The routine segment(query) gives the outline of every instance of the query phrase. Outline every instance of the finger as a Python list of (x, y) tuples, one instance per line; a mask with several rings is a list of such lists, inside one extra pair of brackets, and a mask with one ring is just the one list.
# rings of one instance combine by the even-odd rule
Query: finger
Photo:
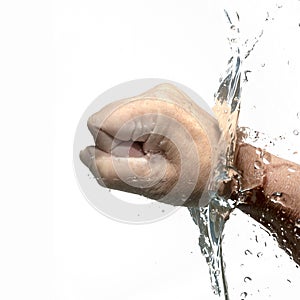
[(88, 167), (95, 178), (97, 179), (101, 176), (100, 175), (97, 168), (96, 159), (96, 154), (98, 158), (100, 154), (106, 155), (110, 155), (104, 152), (102, 153), (101, 154), (100, 150), (92, 146), (89, 146), (84, 149), (85, 150), (80, 151), (80, 160)]
[(82, 161), (90, 170), (97, 180), (99, 184), (108, 188), (115, 189), (127, 192), (143, 195), (152, 199), (160, 200), (162, 198), (171, 190), (176, 181), (176, 171), (172, 165), (163, 157), (160, 155), (151, 155), (151, 158), (145, 156), (137, 157), (116, 157), (91, 146), (80, 152), (80, 157)]
[[(116, 140), (127, 141), (134, 140), (141, 141), (145, 141), (150, 133), (153, 131), (157, 123), (156, 117), (144, 104), (144, 100), (138, 100), (133, 103), (127, 103), (126, 105), (120, 104), (123, 100), (115, 102), (117, 103), (113, 106), (105, 107), (104, 109), (92, 115), (88, 120), (88, 127), (94, 138), (96, 145), (100, 144), (103, 137), (103, 132), (108, 136), (116, 138)], [(155, 111), (155, 115), (159, 112)], [(103, 114), (105, 110), (106, 114)]]
[(158, 132), (163, 135), (163, 132), (172, 130), (166, 121), (168, 117), (175, 119), (189, 129), (192, 136), (196, 138), (203, 134), (209, 136), (212, 143), (217, 143), (219, 136), (218, 126), (215, 119), (195, 104), (190, 98), (185, 95), (174, 86), (167, 84), (162, 84), (141, 95), (127, 99), (120, 100), (110, 104), (91, 116), (88, 121), (88, 126), (97, 144), (97, 137), (100, 129), (109, 135), (123, 141), (136, 140), (143, 136), (153, 133)]
[(109, 153), (117, 146), (121, 143), (123, 142), (100, 129), (99, 131), (92, 131), (97, 148), (107, 153)]

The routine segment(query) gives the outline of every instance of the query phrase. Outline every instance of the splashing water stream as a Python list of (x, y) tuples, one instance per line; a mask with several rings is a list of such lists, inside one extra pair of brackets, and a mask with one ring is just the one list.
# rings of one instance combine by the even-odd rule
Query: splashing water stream
[(244, 43), (241, 42), (239, 25), (240, 19), (238, 12), (230, 13), (224, 10), (229, 26), (229, 34), (228, 39), (231, 52), (231, 57), (228, 62), (228, 66), (224, 76), (220, 80), (220, 85), (215, 96), (215, 105), (213, 109), (218, 120), (221, 133), (221, 137), (218, 146), (218, 150), (213, 170), (207, 187), (208, 191), (209, 203), (206, 207), (200, 208), (189, 208), (190, 213), (194, 221), (200, 230), (199, 245), (208, 265), (212, 287), (214, 294), (229, 300), (228, 289), (225, 274), (225, 270), (222, 252), (222, 243), (224, 226), (231, 212), (236, 206), (237, 202), (231, 199), (232, 187), (235, 187), (237, 193), (239, 193), (239, 182), (240, 176), (238, 172), (234, 167), (235, 148), (237, 139), (237, 129), (240, 107), (242, 82), (241, 78), (243, 73), (245, 79), (243, 82), (247, 82), (247, 76), (246, 72), (242, 72), (242, 65), (245, 59), (247, 59), (263, 34), (263, 29), (251, 43), (247, 38)]
[(225, 191), (230, 191), (229, 186), (238, 173), (233, 167), (234, 159), (234, 152), (236, 140), (236, 129), (238, 120), (240, 105), (241, 79), (241, 61), (239, 43), (239, 29), (238, 25), (239, 17), (237, 13), (234, 15), (235, 21), (231, 19), (227, 11), (224, 11), (228, 20), (232, 35), (228, 38), (232, 53), (224, 79), (221, 79), (220, 86), (215, 96), (215, 104), (214, 111), (218, 119), (220, 128), (222, 132), (221, 138), (218, 145), (218, 150), (215, 167), (208, 184), (209, 198), (209, 204), (203, 208), (190, 208), (190, 212), (195, 222), (198, 226), (200, 230), (199, 245), (209, 267), (211, 282), (214, 294), (219, 295), (223, 295), (225, 299), (229, 299), (226, 280), (224, 270), (224, 264), (222, 254), (222, 234), (226, 220), (229, 216), (230, 212), (235, 206), (235, 202), (230, 200), (230, 195)]

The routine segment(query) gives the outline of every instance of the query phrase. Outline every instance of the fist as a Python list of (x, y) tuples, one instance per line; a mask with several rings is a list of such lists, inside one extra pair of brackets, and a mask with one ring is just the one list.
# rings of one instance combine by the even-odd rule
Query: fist
[(137, 194), (169, 204), (176, 205), (191, 205), (196, 203), (200, 200), (200, 205), (205, 205), (205, 199), (200, 199), (208, 180), (219, 136), (217, 121), (209, 114), (196, 105), (189, 97), (173, 85), (167, 84), (161, 84), (142, 94), (128, 99), (124, 99), (113, 102), (91, 116), (88, 120), (88, 126), (96, 145), (88, 147), (80, 153), (81, 160), (90, 170), (101, 186)]

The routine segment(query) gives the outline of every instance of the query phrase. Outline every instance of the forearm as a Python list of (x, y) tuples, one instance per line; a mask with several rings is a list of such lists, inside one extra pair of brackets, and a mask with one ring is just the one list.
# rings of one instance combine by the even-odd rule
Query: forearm
[(300, 166), (292, 162), (277, 157), (247, 144), (243, 144), (238, 146), (237, 150), (236, 165), (242, 175), (241, 184), (243, 202), (238, 206), (242, 211), (248, 214), (272, 232), (276, 234), (276, 237), (280, 246), (293, 257), (294, 261), (300, 264), (300, 170)]

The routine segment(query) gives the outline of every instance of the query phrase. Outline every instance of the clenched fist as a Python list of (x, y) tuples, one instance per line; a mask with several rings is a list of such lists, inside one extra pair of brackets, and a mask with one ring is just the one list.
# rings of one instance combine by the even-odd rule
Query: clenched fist
[[(88, 146), (80, 155), (81, 159), (89, 168), (100, 184), (106, 187), (142, 195), (168, 204), (179, 205), (198, 202), (207, 182), (211, 169), (213, 158), (219, 137), (219, 131), (217, 121), (209, 114), (197, 106), (189, 97), (174, 86), (169, 84), (161, 84), (138, 96), (113, 102), (89, 118), (88, 127), (95, 140), (95, 146)], [(204, 198), (202, 205), (206, 204)]]

